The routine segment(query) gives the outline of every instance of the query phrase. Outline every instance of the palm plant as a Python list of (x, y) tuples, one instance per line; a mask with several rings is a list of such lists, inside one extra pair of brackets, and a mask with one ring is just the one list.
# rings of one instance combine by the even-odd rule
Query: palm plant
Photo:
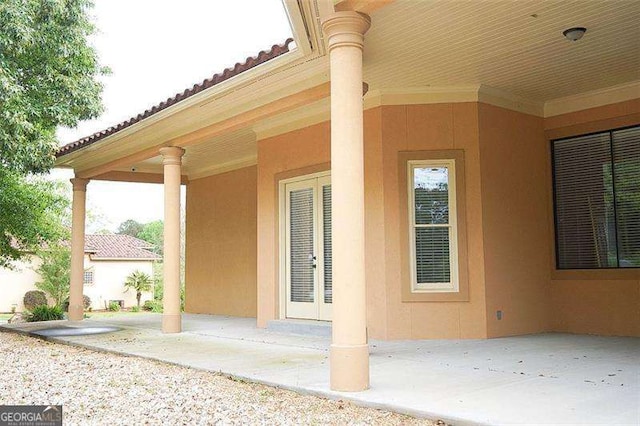
[(141, 297), (143, 292), (150, 291), (152, 287), (152, 280), (150, 276), (142, 271), (137, 270), (128, 275), (124, 283), (125, 291), (126, 292), (130, 289), (136, 291), (136, 295), (138, 310), (140, 307)]

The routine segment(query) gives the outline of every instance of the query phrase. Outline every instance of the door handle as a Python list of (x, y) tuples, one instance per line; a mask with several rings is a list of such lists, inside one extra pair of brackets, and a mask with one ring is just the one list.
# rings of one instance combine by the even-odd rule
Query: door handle
[(317, 257), (314, 255), (309, 255), (310, 259), (312, 262), (312, 266), (314, 269), (317, 268)]

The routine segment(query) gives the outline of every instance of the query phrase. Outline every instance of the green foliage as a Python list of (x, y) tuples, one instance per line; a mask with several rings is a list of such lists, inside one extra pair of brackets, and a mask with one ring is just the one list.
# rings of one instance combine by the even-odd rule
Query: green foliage
[(146, 301), (145, 301), (142, 309), (146, 311), (157, 312), (161, 313), (163, 310), (162, 300), (148, 300)]
[(0, 164), (0, 267), (10, 267), (12, 262), (17, 260), (24, 256), (27, 251), (36, 252), (45, 242), (55, 242), (67, 237), (66, 231), (62, 224), (66, 221), (66, 211), (69, 205), (69, 201), (62, 191), (61, 184), (56, 182), (49, 182), (39, 178), (25, 177), (5, 169)]
[[(83, 295), (83, 306), (85, 310), (91, 311), (91, 300), (89, 296), (85, 295)], [(69, 302), (69, 297), (67, 297), (62, 303), (62, 308), (64, 312), (68, 312)]]
[(53, 306), (41, 305), (33, 308), (25, 317), (27, 322), (32, 322), (49, 321), (60, 320), (64, 319), (63, 310), (58, 306)]
[(56, 305), (62, 306), (65, 300), (69, 297), (70, 277), (71, 253), (69, 246), (57, 245), (52, 245), (45, 249), (39, 250), (37, 253), (42, 262), (36, 271), (43, 280), (36, 283), (36, 287), (46, 293), (55, 301)]
[(184, 312), (185, 308), (185, 287), (186, 286), (182, 285), (180, 287), (180, 308), (181, 312)]
[(131, 312), (138, 313), (136, 312), (140, 312), (140, 308), (139, 306), (135, 306), (131, 308)]
[(154, 296), (153, 294), (155, 300), (163, 300), (163, 263), (159, 262), (154, 262), (153, 267), (153, 272), (154, 288), (153, 287)]
[(130, 235), (130, 236), (138, 238), (140, 233), (143, 229), (144, 225), (134, 220), (130, 219), (121, 223), (118, 228), (116, 232), (118, 234)]
[(131, 289), (136, 292), (137, 306), (139, 309), (140, 305), (140, 300), (143, 292), (150, 291), (152, 288), (152, 280), (150, 276), (142, 271), (136, 270), (126, 277), (125, 284), (124, 282), (125, 292)]
[[(154, 293), (154, 300), (162, 304), (164, 294), (163, 289), (163, 263), (159, 262), (154, 263), (153, 275), (154, 285), (153, 289)], [(185, 285), (183, 280), (180, 285), (180, 301), (181, 311), (184, 311), (185, 307)]]
[(163, 234), (164, 228), (163, 221), (158, 220), (143, 225), (142, 230), (138, 233), (137, 238), (139, 238), (150, 243), (154, 246), (153, 252), (161, 256), (162, 256), (163, 252)]
[(102, 85), (97, 81), (97, 77), (109, 71), (99, 66), (96, 50), (87, 43), (87, 37), (95, 31), (88, 18), (88, 10), (91, 5), (89, 0), (3, 0), (0, 5), (0, 97), (0, 165), (4, 168), (21, 174), (46, 172), (52, 165), (57, 144), (55, 132), (57, 126), (75, 127), (79, 121), (97, 117), (102, 111), (101, 99)]
[(110, 302), (108, 306), (108, 310), (112, 312), (117, 312), (121, 310), (120, 304), (117, 302), (113, 301), (111, 302)]
[(75, 127), (79, 121), (97, 117), (102, 110), (100, 97), (103, 86), (96, 79), (109, 71), (99, 66), (96, 52), (86, 39), (95, 30), (88, 18), (89, 0), (3, 0), (0, 4), (0, 267), (10, 266), (10, 262), (20, 259), (26, 251), (33, 251), (44, 243), (60, 240), (57, 215), (63, 210), (65, 202), (52, 188), (52, 184), (34, 178), (29, 175), (45, 173), (52, 167), (58, 143), (55, 134), (57, 126)]
[(47, 301), (45, 293), (41, 291), (37, 290), (32, 290), (26, 292), (23, 299), (24, 308), (30, 311), (39, 306), (47, 305)]

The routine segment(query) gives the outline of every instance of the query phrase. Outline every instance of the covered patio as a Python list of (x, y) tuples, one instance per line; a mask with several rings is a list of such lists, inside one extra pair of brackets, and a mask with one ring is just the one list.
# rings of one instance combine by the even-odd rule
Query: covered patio
[[(574, 2), (455, 2), (286, 0), (293, 38), (227, 69), (124, 122), (60, 148), (56, 165), (74, 169), (70, 320), (82, 321), (83, 270), (82, 259), (87, 185), (94, 180), (163, 183), (165, 194), (164, 223), (163, 316), (129, 318), (119, 333), (63, 338), (71, 342), (205, 368), (269, 383), (435, 417), (493, 423), (636, 423), (638, 419), (638, 338), (578, 336), (560, 332), (640, 337), (640, 243), (635, 206), (626, 201), (637, 196), (640, 147), (639, 5), (632, 2), (593, 2), (587, 7)], [(332, 339), (276, 333), (267, 326), (284, 320), (293, 329), (299, 319), (330, 322)], [(180, 310), (180, 185), (186, 185), (185, 264), (185, 315)], [(555, 162), (555, 143), (574, 146), (587, 157)], [(566, 203), (556, 199), (557, 166), (564, 167), (570, 185)], [(588, 31), (580, 42), (566, 37), (566, 30)], [(559, 211), (579, 212), (558, 222)]]
[[(300, 335), (278, 330), (257, 328), (255, 319), (205, 315), (184, 314), (182, 334), (164, 334), (160, 331), (161, 316), (154, 314), (135, 314), (71, 323), (65, 321), (1, 326), (2, 331), (24, 332), (56, 342), (123, 354), (144, 357), (198, 369), (220, 372), (234, 377), (334, 399), (345, 399), (361, 404), (433, 419), (441, 419), (454, 424), (509, 424), (518, 423), (539, 424), (637, 424), (640, 419), (640, 363), (640, 338), (606, 337), (552, 333), (491, 339), (455, 340), (371, 341), (371, 388), (363, 392), (347, 393), (329, 390), (328, 361), (330, 338), (311, 334)], [(115, 327), (119, 330), (100, 334), (44, 336), (52, 329), (63, 329), (57, 334), (69, 334), (69, 328)]]

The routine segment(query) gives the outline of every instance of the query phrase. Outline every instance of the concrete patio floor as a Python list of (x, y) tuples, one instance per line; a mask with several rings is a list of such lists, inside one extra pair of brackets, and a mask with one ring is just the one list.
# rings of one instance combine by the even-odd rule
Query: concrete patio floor
[(640, 424), (640, 338), (603, 337), (565, 334), (544, 334), (484, 340), (371, 341), (371, 388), (365, 392), (343, 393), (329, 391), (328, 337), (295, 335), (256, 328), (254, 319), (184, 314), (182, 334), (165, 335), (160, 332), (161, 316), (153, 314), (132, 314), (73, 323), (66, 321), (0, 326), (1, 330), (33, 333), (39, 330), (64, 326), (81, 327), (120, 327), (119, 331), (100, 334), (46, 337), (50, 340), (100, 350), (151, 358), (194, 368), (220, 372), (249, 380), (331, 398), (347, 399), (360, 404), (433, 419), (442, 419), (453, 424)]

